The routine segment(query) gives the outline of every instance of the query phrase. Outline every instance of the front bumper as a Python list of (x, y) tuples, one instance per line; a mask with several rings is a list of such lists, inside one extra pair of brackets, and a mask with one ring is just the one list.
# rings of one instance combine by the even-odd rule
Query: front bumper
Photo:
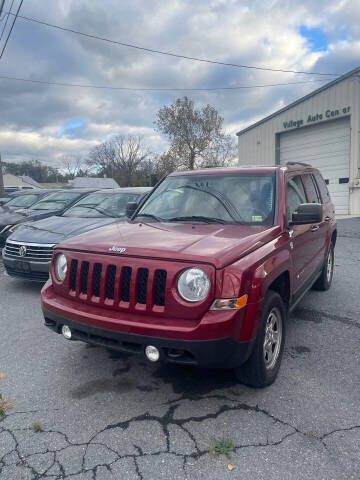
[(144, 354), (145, 346), (150, 345), (157, 347), (160, 352), (160, 361), (168, 363), (193, 365), (198, 367), (219, 368), (231, 368), (238, 367), (248, 359), (253, 347), (253, 341), (243, 342), (238, 342), (231, 338), (223, 338), (207, 340), (185, 340), (133, 334), (96, 327), (65, 318), (48, 310), (43, 309), (46, 326), (57, 333), (61, 333), (61, 328), (65, 323), (72, 331), (72, 339), (112, 349), (120, 352)]
[(10, 276), (43, 283), (47, 281), (49, 277), (49, 273), (51, 261), (47, 262), (37, 262), (24, 259), (18, 259), (10, 258), (5, 255), (5, 250), (3, 250), (2, 258), (6, 271)]

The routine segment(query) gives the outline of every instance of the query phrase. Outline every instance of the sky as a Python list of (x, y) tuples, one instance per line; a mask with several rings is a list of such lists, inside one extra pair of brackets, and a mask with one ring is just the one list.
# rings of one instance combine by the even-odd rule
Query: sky
[[(229, 67), (165, 56), (107, 43), (66, 32), (18, 18), (4, 54), (0, 61), (0, 75), (62, 83), (139, 88), (204, 88), (246, 86), (281, 83), (308, 82), (294, 85), (241, 90), (202, 92), (139, 92), (43, 85), (0, 79), (0, 150), (4, 161), (39, 160), (54, 166), (60, 166), (62, 159), (74, 155), (85, 158), (92, 147), (116, 134), (141, 135), (146, 146), (158, 154), (168, 148), (167, 140), (154, 130), (154, 120), (159, 109), (186, 94), (192, 98), (197, 107), (212, 104), (224, 119), (224, 129), (235, 138), (236, 132), (324, 84), (333, 78), (308, 75)], [(149, 48), (224, 62), (288, 70), (342, 74), (358, 66), (360, 57), (360, 2), (351, 0), (234, 0), (134, 0), (129, 1), (107, 0), (25, 0), (19, 14), (87, 33)], [(12, 0), (5, 0), (5, 12), (9, 9)], [(21, 1), (14, 0), (13, 12)], [(5, 35), (0, 42), (0, 52), (4, 43)], [(0, 34), (4, 24), (3, 18), (0, 22)]]

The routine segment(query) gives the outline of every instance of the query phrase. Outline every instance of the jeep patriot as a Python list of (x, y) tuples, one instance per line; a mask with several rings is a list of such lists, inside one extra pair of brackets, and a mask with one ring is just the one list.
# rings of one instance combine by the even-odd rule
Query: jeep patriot
[(173, 173), (166, 177), (140, 205), (128, 204), (129, 220), (121, 225), (112, 224), (67, 240), (56, 246), (53, 257), (50, 278), (42, 290), (42, 305), (46, 326), (68, 339), (83, 341), (119, 351), (143, 354), (148, 360), (207, 367), (234, 368), (238, 380), (252, 387), (264, 387), (274, 382), (280, 366), (284, 347), (287, 316), (311, 286), (324, 291), (331, 286), (334, 264), (334, 250), (337, 234), (334, 208), (325, 183), (319, 171), (306, 164), (291, 163), (284, 166), (217, 168)]

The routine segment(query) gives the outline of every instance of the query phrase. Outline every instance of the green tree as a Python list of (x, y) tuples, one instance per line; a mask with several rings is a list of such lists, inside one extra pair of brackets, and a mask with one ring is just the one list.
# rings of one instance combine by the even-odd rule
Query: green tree
[(228, 164), (234, 156), (234, 140), (222, 130), (223, 123), (223, 119), (219, 114), (216, 109), (209, 104), (202, 108), (197, 109), (192, 100), (186, 96), (176, 100), (173, 104), (161, 108), (157, 114), (155, 125), (156, 130), (165, 135), (170, 143), (170, 148), (167, 156), (175, 163), (177, 168), (193, 169), (204, 166), (224, 166)]

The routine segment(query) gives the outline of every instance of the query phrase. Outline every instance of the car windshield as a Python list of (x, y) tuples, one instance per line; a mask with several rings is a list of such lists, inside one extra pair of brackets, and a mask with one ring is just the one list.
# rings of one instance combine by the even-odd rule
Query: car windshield
[(152, 194), (136, 216), (139, 220), (143, 217), (152, 221), (197, 221), (207, 223), (227, 223), (251, 225), (272, 225), (274, 220), (274, 191), (275, 175), (264, 173), (254, 174), (240, 173), (242, 174), (204, 175), (190, 175), (167, 177)]
[(138, 194), (124, 193), (97, 193), (89, 195), (82, 199), (66, 211), (62, 216), (69, 217), (102, 217), (104, 216), (117, 218), (125, 216), (126, 212), (126, 207), (128, 202), (134, 202), (138, 200), (139, 196)]
[(40, 195), (32, 194), (29, 194), (25, 195), (21, 195), (11, 199), (10, 201), (6, 202), (6, 206), (21, 207), (29, 207), (34, 204), (39, 200)]
[(76, 192), (58, 192), (48, 196), (45, 199), (38, 202), (32, 206), (32, 210), (61, 210), (63, 209), (83, 194)]

